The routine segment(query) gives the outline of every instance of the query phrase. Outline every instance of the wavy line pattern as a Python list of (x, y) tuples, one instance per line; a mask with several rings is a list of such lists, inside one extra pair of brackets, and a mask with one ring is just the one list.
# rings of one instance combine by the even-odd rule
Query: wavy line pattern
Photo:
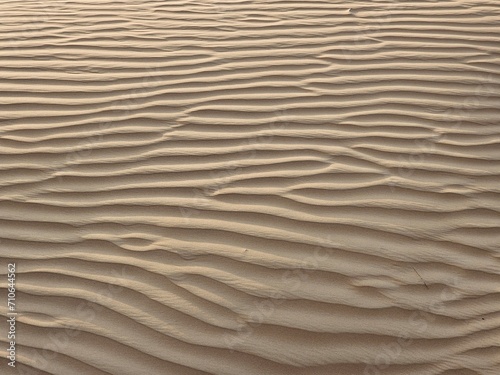
[[(0, 49), (0, 256), (3, 264), (15, 260), (18, 267), (18, 370), (24, 374), (91, 375), (209, 374), (366, 375), (497, 375), (500, 371), (500, 129), (500, 6), (496, 0), (341, 1), (219, 0), (15, 1), (1, 1)], [(2, 267), (2, 293), (6, 294), (6, 267)]]

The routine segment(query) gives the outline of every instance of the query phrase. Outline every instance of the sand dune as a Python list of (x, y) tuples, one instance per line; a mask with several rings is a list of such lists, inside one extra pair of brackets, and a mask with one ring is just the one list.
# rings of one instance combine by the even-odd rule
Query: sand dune
[[(287, 1), (283, 0), (173, 1), (131, 0), (21, 1), (0, 1), (4, 21), (0, 26), (0, 248), (3, 301), (7, 298), (7, 262), (17, 264), (17, 368), (12, 370), (3, 354), (0, 373), (78, 375), (218, 374), (359, 375), (496, 375), (500, 373), (500, 8), (497, 0), (409, 1)], [(3, 318), (0, 341), (6, 349), (8, 323)], [(0, 312), (8, 317), (7, 302), (1, 303)]]

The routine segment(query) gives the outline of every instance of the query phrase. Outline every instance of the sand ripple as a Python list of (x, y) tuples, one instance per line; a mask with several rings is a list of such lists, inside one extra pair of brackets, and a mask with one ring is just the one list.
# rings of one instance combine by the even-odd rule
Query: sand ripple
[[(1, 1), (0, 49), (0, 253), (2, 264), (15, 260), (18, 266), (18, 368), (23, 374), (94, 375), (207, 374), (228, 375), (281, 374), (294, 375), (360, 374), (365, 375), (497, 375), (500, 371), (500, 128), (500, 9), (496, 0), (410, 1), (166, 1), (133, 0), (109, 1)], [(2, 267), (2, 293), (6, 292), (6, 267)]]

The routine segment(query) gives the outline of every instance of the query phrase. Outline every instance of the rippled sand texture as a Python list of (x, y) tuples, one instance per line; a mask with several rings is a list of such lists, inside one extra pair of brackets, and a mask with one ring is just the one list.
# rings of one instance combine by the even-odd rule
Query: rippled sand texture
[[(76, 375), (262, 375), (386, 375), (498, 375), (500, 371), (500, 3), (495, 0), (460, 1), (286, 1), (282, 0), (224, 1), (38, 1), (0, 1), (0, 63), (1, 89), (0, 166), (2, 290), (5, 296), (7, 261), (16, 261), (18, 272), (18, 372), (11, 371), (3, 354), (0, 373)], [(6, 334), (1, 334), (2, 347), (6, 347)], [(6, 303), (1, 303), (1, 313), (6, 316)]]

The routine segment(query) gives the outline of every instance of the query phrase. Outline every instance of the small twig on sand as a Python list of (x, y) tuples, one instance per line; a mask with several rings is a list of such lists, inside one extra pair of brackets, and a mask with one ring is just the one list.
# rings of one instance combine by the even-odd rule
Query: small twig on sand
[(429, 287), (425, 281), (419, 273), (415, 268), (415, 267), (412, 266), (413, 270), (415, 271), (422, 281), (427, 289), (429, 289)]

